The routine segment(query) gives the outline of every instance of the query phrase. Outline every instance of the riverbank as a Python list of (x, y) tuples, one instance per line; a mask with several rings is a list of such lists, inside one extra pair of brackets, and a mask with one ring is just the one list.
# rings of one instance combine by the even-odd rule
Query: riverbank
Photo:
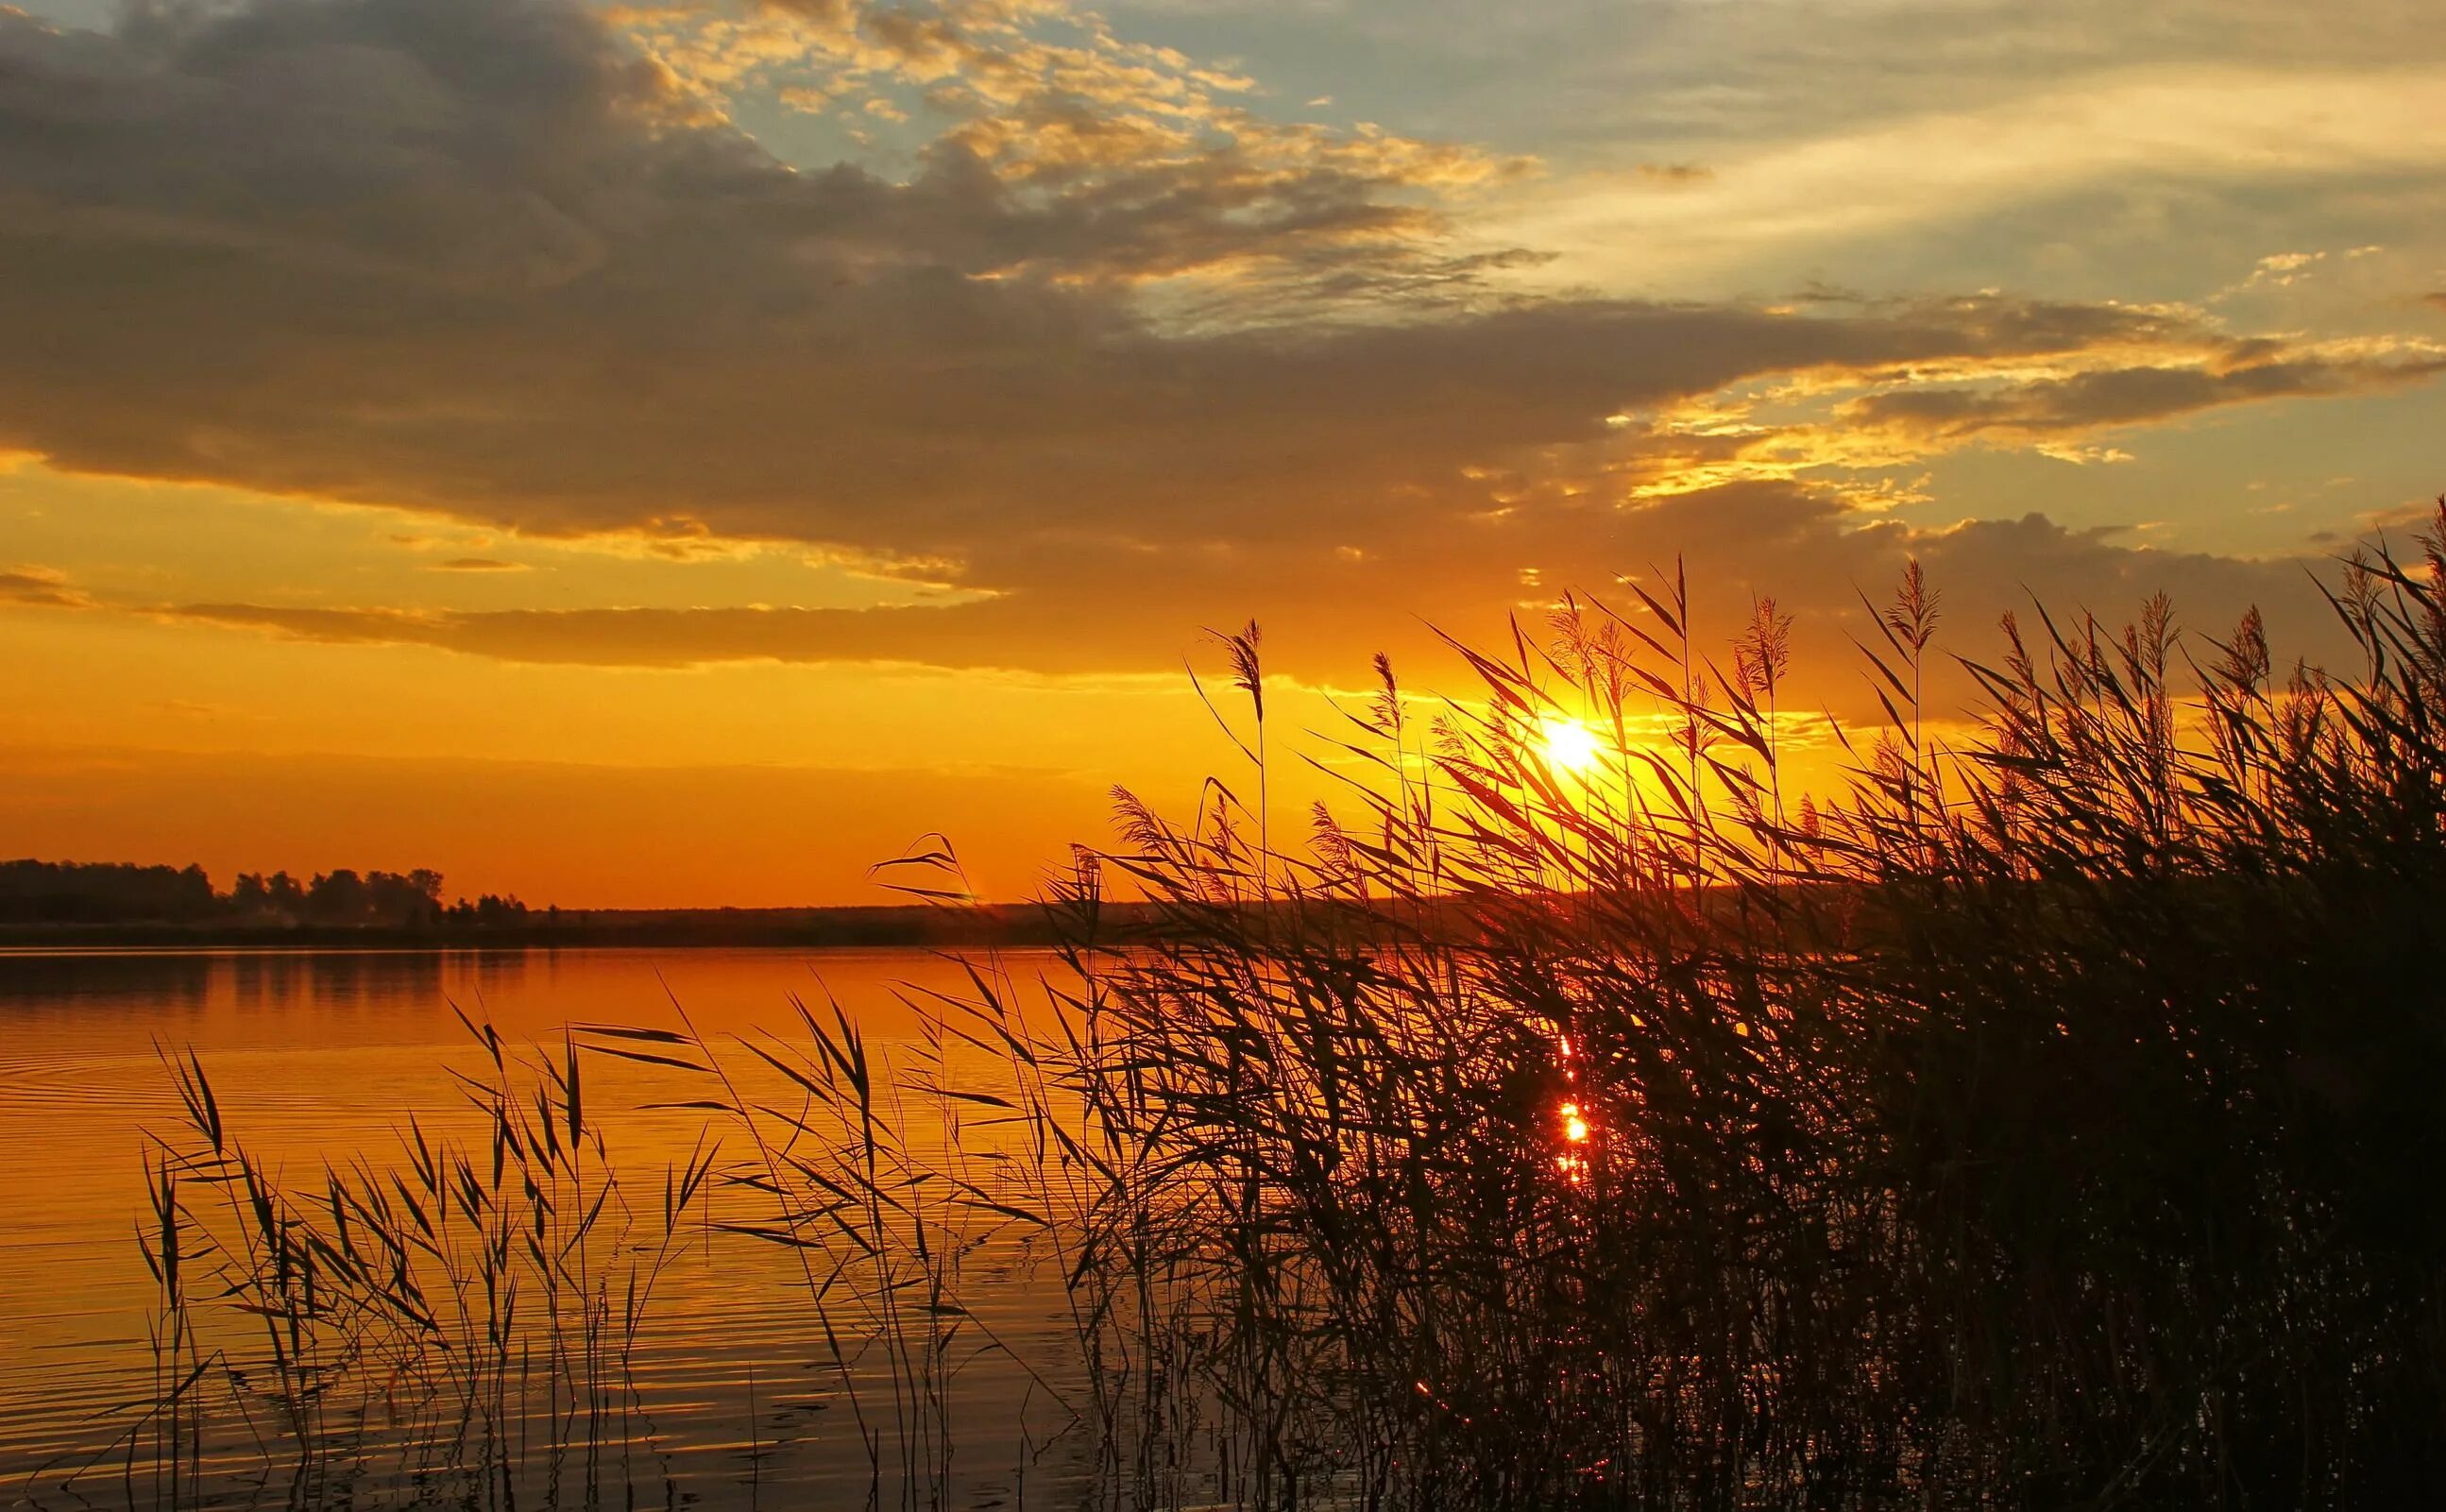
[(192, 948), (417, 949), (620, 946), (669, 948), (754, 946), (821, 948), (1031, 946), (1055, 943), (1052, 921), (1034, 905), (982, 906), (951, 910), (916, 904), (875, 907), (536, 911), (521, 920), (488, 924), (443, 920), (422, 926), (287, 924), (256, 921), (125, 921), (103, 923), (0, 923), (0, 949)]

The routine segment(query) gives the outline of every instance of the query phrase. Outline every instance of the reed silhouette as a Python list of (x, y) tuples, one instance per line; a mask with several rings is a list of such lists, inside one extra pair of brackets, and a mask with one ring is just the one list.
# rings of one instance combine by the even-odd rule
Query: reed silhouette
[[(1268, 812), (1265, 684), (1256, 627), (1219, 637), (1246, 709), (1218, 709), (1246, 765), (1180, 817), (1118, 794), (1122, 843), (1082, 853), (1048, 898), (1068, 969), (1031, 983), (980, 954), (967, 993), (924, 1000), (924, 1039), (897, 1060), (872, 1054), (850, 1013), (800, 1007), (797, 1036), (718, 1043), (689, 1028), (578, 1030), (539, 1111), (564, 1107), (574, 1150), (584, 1051), (656, 1058), (701, 1081), (714, 1135), (673, 1179), (661, 1227), (702, 1200), (731, 1236), (795, 1253), (856, 1410), (878, 1503), (942, 1505), (951, 1495), (962, 1351), (1006, 1352), (1065, 1406), (1096, 1473), (1065, 1500), (1132, 1507), (2337, 1507), (2412, 1504), (2446, 1476), (2446, 1214), (2432, 1195), (2446, 1145), (2433, 1089), (2445, 1083), (2446, 501), (2417, 555), (2358, 554), (2328, 595), (2361, 664), (2281, 674), (2255, 612), (2222, 638), (2183, 635), (2163, 598), (2119, 628), (2039, 613), (1961, 665), (1980, 690), (1973, 733), (1947, 743), (1923, 696), (1942, 644), (1940, 597), (1913, 565), (1861, 648), (1883, 718), (1836, 734), (1849, 759), (1839, 791), (1791, 783), (1790, 620), (1765, 600), (1721, 660), (1699, 644), (1681, 576), (1622, 606), (1577, 598), (1496, 652), (1455, 644), (1477, 682), (1467, 699), (1420, 700), (1378, 659), (1379, 692), (1330, 742), (1346, 789), (1293, 833)], [(262, 1238), (215, 1239), (287, 1371), (323, 1369), (289, 1330), (299, 1265), (329, 1315), (406, 1318), (418, 1198), (335, 1184), (329, 1222), (388, 1236), (353, 1261), (225, 1155), (160, 1167), (161, 1269), (194, 1248), (182, 1181), (237, 1182)], [(995, 1338), (969, 1304), (982, 1256), (1019, 1257), (1072, 1320), (1057, 1349)], [(481, 1160), (425, 1182), (433, 1205), (499, 1189), (503, 1145), (543, 1160), (522, 1111)], [(903, 884), (955, 906), (965, 892), (948, 845), (899, 863)], [(498, 1399), (491, 1341), (461, 1357), (469, 1412)], [(576, 1165), (548, 1208), (564, 1232), (586, 1208)], [(561, 1263), (517, 1242), (483, 1267)], [(748, 1090), (743, 1068), (795, 1089), (787, 1104)], [(557, 1370), (610, 1357), (591, 1344), (549, 1355)], [(221, 1147), (199, 1069), (189, 1104)], [(1597, 737), (1562, 762), (1558, 723)], [(616, 1338), (626, 1310), (580, 1331)]]

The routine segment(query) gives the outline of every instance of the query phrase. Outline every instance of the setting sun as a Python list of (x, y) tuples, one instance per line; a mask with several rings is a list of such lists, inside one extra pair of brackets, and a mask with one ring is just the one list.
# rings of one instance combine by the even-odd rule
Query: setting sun
[(1589, 771), (1597, 765), (1604, 752), (1597, 735), (1577, 721), (1551, 716), (1540, 723), (1547, 763), (1555, 769), (1577, 773)]

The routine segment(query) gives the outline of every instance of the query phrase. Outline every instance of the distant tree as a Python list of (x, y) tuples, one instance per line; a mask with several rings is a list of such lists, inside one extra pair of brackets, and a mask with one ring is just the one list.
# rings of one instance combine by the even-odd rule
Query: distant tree
[(346, 925), (364, 922), (367, 908), (367, 890), (364, 879), (352, 869), (344, 868), (315, 876), (307, 890), (305, 912), (316, 923)]
[(434, 870), (420, 868), (405, 875), (383, 872), (370, 873), (367, 878), (369, 914), (373, 921), (390, 927), (427, 928), (439, 920), (442, 911), (440, 897), (442, 876)]
[(479, 929), (492, 929), (524, 922), (532, 910), (515, 896), (504, 897), (487, 893), (473, 901), (461, 897), (448, 911), (448, 917), (457, 924)]
[(212, 918), (222, 906), (201, 866), (179, 868), (115, 863), (50, 862), (22, 860), (0, 863), (0, 920), (11, 922), (88, 923), (137, 922), (197, 922)]
[(517, 898), (488, 895), (444, 907), (442, 873), (423, 866), (404, 872), (338, 868), (302, 882), (286, 871), (239, 873), (227, 894), (216, 894), (203, 868), (20, 860), (0, 862), (0, 923), (203, 923), (216, 920), (340, 928), (430, 929), (445, 921), (492, 927), (521, 921), (530, 912)]

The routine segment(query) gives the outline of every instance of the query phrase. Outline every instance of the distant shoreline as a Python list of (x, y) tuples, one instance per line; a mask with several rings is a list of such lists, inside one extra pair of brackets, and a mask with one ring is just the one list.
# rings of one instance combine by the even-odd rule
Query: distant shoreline
[[(614, 946), (671, 948), (763, 946), (811, 948), (1049, 946), (1060, 942), (1053, 920), (1040, 905), (1009, 904), (951, 909), (924, 905), (782, 908), (536, 911), (520, 921), (483, 925), (446, 921), (421, 927), (222, 922), (0, 922), (0, 950), (128, 948), (362, 948), (458, 949)], [(1129, 904), (1106, 910), (1127, 916)]]
[[(946, 906), (934, 903), (818, 907), (670, 909), (536, 909), (488, 923), (446, 915), (425, 925), (340, 924), (224, 919), (85, 922), (0, 920), (0, 953), (51, 950), (151, 949), (426, 950), (617, 947), (659, 948), (922, 949), (1050, 948), (1078, 942), (1082, 920), (1073, 907), (1031, 902)], [(1100, 948), (1120, 947), (1163, 934), (1178, 909), (1141, 901), (1103, 901), (1096, 904), (1092, 935)], [(1460, 943), (1477, 934), (1469, 898), (1424, 899), (1411, 924), (1448, 943)], [(1342, 928), (1369, 928), (1371, 922), (1346, 899), (1310, 898), (1297, 905), (1310, 926), (1338, 914)], [(1734, 891), (1710, 888), (1706, 915), (1730, 919)], [(1239, 905), (1239, 912), (1263, 913), (1262, 905)]]

